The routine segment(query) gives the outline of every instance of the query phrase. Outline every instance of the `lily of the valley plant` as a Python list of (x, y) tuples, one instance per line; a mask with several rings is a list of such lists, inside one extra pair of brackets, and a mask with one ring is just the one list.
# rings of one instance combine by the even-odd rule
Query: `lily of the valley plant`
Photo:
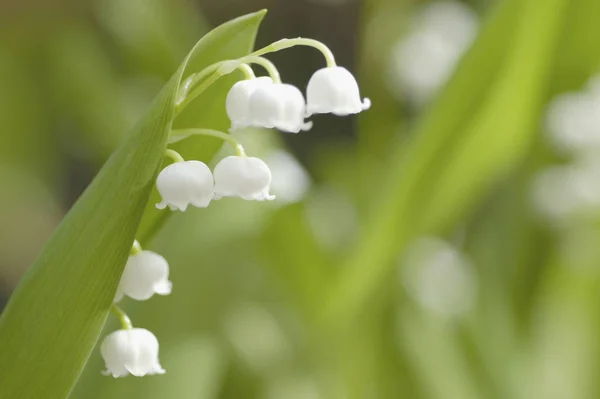
[[(224, 106), (231, 122), (230, 132), (248, 127), (274, 128), (286, 133), (296, 133), (309, 130), (313, 123), (305, 119), (315, 114), (331, 113), (340, 116), (359, 113), (371, 107), (369, 99), (361, 99), (356, 79), (347, 69), (337, 66), (332, 52), (323, 44), (313, 39), (296, 38), (280, 40), (242, 58), (215, 63), (190, 76), (182, 83), (176, 104), (176, 113), (180, 112), (205, 90), (222, 77), (240, 69), (246, 78), (234, 84), (228, 94)], [(205, 208), (213, 201), (225, 197), (236, 197), (246, 200), (267, 201), (274, 200), (275, 196), (270, 194), (271, 172), (267, 164), (261, 159), (247, 155), (241, 144), (228, 133), (200, 127), (170, 131), (170, 143), (178, 142), (193, 135), (205, 135), (222, 139), (234, 147), (236, 155), (225, 157), (212, 170), (204, 163), (197, 160), (186, 160), (174, 150), (168, 149), (164, 155), (174, 162), (164, 168), (157, 177), (156, 186), (163, 200), (155, 206), (160, 210), (185, 211), (190, 206)], [(128, 316), (116, 304), (125, 296), (138, 300), (149, 300), (154, 294), (169, 295), (172, 289), (168, 262), (158, 254), (145, 250), (135, 241), (115, 296), (113, 312), (120, 320), (122, 328), (109, 334), (101, 345), (101, 351), (106, 367), (104, 374), (119, 378), (128, 375), (141, 376), (165, 373), (158, 360), (159, 341), (149, 330), (134, 328)], [(262, 55), (299, 45), (314, 47), (324, 55), (327, 66), (315, 72), (308, 83), (306, 96), (295, 86), (281, 82), (277, 68)], [(256, 77), (251, 64), (261, 65), (270, 76)]]

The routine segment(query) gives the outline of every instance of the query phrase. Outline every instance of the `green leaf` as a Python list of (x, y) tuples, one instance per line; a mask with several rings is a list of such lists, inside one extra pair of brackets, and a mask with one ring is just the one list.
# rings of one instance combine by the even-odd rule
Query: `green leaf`
[(174, 100), (181, 80), (201, 64), (201, 60), (218, 58), (218, 48), (241, 48), (239, 42), (247, 50), (266, 11), (260, 11), (233, 20), (217, 28), (200, 40), (156, 99), (148, 114), (118, 148), (60, 225), (42, 253), (32, 266), (12, 296), (0, 320), (0, 399), (66, 398), (82, 370), (97, 340), (110, 308), (118, 282), (163, 158), (169, 132), (174, 120)]

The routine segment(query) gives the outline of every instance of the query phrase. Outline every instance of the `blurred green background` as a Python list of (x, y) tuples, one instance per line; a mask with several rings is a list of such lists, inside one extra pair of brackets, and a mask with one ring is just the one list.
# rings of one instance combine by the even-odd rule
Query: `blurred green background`
[[(227, 0), (25, 0), (0, 0), (0, 305), (7, 298), (52, 231), (197, 40), (212, 27), (244, 13), (267, 7), (269, 11), (257, 38), (257, 48), (284, 37), (308, 36), (327, 43), (339, 62), (357, 75), (363, 96), (371, 97), (374, 108), (358, 116), (339, 118), (328, 115), (316, 117), (314, 130), (294, 136), (270, 131), (245, 131), (236, 135), (250, 154), (265, 158), (274, 173), (273, 204), (226, 200), (173, 216), (145, 247), (166, 256), (171, 266), (172, 295), (143, 302), (123, 301), (135, 325), (152, 330), (160, 340), (164, 376), (116, 379), (101, 376), (102, 360), (96, 348), (71, 398), (236, 398), (294, 399), (365, 398), (545, 398), (596, 398), (600, 396), (600, 225), (600, 93), (600, 84), (593, 77), (600, 72), (600, 4), (595, 0)], [(324, 65), (320, 55), (312, 49), (294, 49), (267, 56), (279, 67), (283, 80), (303, 88), (313, 72)], [(118, 323), (110, 317), (104, 333), (117, 329)]]

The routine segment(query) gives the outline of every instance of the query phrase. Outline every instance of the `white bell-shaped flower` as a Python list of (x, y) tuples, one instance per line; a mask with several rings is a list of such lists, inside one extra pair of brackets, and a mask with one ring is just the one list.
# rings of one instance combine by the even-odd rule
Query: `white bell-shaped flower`
[(312, 126), (312, 122), (305, 122), (306, 105), (304, 97), (298, 88), (289, 84), (273, 84), (259, 86), (250, 97), (249, 114), (249, 121), (251, 125), (256, 127), (275, 128), (285, 132), (296, 133), (309, 130)]
[(172, 283), (168, 280), (169, 274), (169, 265), (165, 258), (154, 252), (144, 250), (134, 255), (130, 256), (127, 262), (116, 293), (115, 302), (119, 301), (126, 295), (136, 300), (146, 300), (150, 298), (155, 294), (164, 295), (170, 294), (172, 290)]
[(367, 98), (361, 100), (357, 82), (353, 75), (345, 68), (337, 66), (335, 67), (328, 67), (317, 70), (312, 76), (307, 87), (307, 115), (330, 113), (340, 116), (359, 113), (370, 108), (372, 102)]
[(159, 209), (164, 209), (168, 206), (173, 211), (178, 210), (185, 211), (189, 204), (198, 207), (207, 207), (213, 197), (214, 182), (212, 174), (207, 165), (199, 161), (187, 161), (183, 162), (177, 162), (168, 166), (161, 171), (157, 179), (156, 185), (158, 190), (162, 197), (162, 201), (155, 206)]
[(159, 344), (157, 339), (150, 331), (140, 328), (132, 328), (114, 331), (105, 338), (101, 346), (100, 350), (106, 366), (106, 370), (102, 372), (105, 375), (111, 375), (116, 378), (126, 376), (129, 374), (139, 377), (156, 374), (164, 374), (165, 370), (160, 365), (158, 356), (159, 348)]
[(263, 201), (276, 199), (274, 195), (269, 194), (270, 185), (272, 177), (270, 170), (266, 163), (259, 158), (242, 156), (228, 156), (220, 161), (216, 166), (214, 170), (215, 184), (215, 199), (223, 197), (240, 197), (241, 199)]
[(250, 114), (250, 98), (257, 88), (267, 85), (271, 85), (273, 83), (271, 77), (258, 77), (258, 78), (239, 81), (232, 86), (226, 98), (226, 108), (227, 114), (231, 122), (231, 131), (249, 126), (250, 124), (249, 118)]

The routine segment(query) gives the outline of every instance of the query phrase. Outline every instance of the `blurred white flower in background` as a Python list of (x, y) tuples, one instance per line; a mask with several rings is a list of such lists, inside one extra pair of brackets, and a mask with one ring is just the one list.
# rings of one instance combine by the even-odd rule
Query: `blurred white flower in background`
[(416, 17), (414, 21), (414, 28), (393, 47), (390, 62), (390, 73), (393, 84), (392, 88), (399, 97), (405, 97), (417, 105), (422, 105), (430, 100), (453, 73), (457, 63), (472, 43), (477, 33), (478, 27), (478, 19), (476, 14), (465, 5), (456, 1), (442, 1), (427, 5)]
[(573, 218), (584, 218), (598, 215), (600, 211), (600, 144), (600, 77), (593, 77), (581, 91), (562, 94), (551, 101), (547, 108), (544, 122), (549, 140), (558, 151), (572, 155), (570, 163), (560, 166), (552, 166), (538, 173), (533, 182), (533, 201), (536, 208), (551, 221), (563, 226)]
[(271, 191), (277, 198), (276, 204), (295, 203), (301, 201), (306, 195), (311, 185), (311, 179), (307, 172), (294, 156), (288, 152), (284, 150), (277, 149), (270, 152), (263, 159), (269, 167), (272, 174)]
[(246, 304), (235, 309), (227, 315), (224, 324), (224, 332), (239, 356), (255, 371), (267, 373), (276, 369), (290, 357), (292, 352), (291, 345), (274, 316), (258, 305)]
[(534, 202), (538, 210), (555, 220), (559, 220), (577, 215), (587, 216), (600, 210), (600, 161), (589, 158), (577, 160), (570, 165), (553, 167), (540, 172), (534, 181), (533, 192)]
[(571, 153), (578, 152), (586, 152), (600, 149), (600, 81), (595, 77), (582, 91), (564, 94), (557, 97), (550, 103), (547, 109), (545, 125), (552, 143), (559, 151)]
[(315, 381), (307, 377), (296, 375), (288, 375), (276, 378), (268, 384), (266, 397), (269, 399), (319, 399), (323, 397), (319, 394), (319, 389)]
[(448, 243), (439, 239), (431, 237), (424, 237), (417, 240), (410, 246), (401, 262), (400, 271), (400, 277), (409, 295), (422, 306), (431, 311), (444, 316), (457, 316), (465, 313), (473, 307), (475, 300), (477, 288), (476, 280), (470, 262), (454, 247)]
[(325, 247), (332, 250), (340, 249), (351, 243), (358, 233), (359, 225), (358, 217), (356, 208), (349, 196), (334, 187), (322, 186), (317, 189), (312, 197), (307, 201), (305, 210), (306, 214), (307, 222), (314, 234), (320, 244)]

